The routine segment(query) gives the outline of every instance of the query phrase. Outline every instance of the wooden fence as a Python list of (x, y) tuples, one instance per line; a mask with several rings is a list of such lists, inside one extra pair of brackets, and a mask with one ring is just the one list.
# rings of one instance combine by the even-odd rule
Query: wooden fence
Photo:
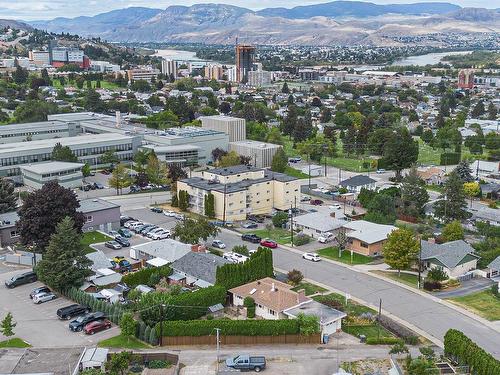
[[(287, 334), (289, 335), (269, 336), (220, 336), (220, 343), (223, 345), (245, 345), (268, 344), (317, 344), (321, 343), (321, 334), (315, 334), (307, 336), (303, 336), (299, 334)], [(167, 336), (163, 336), (163, 346), (203, 345), (216, 345), (216, 339), (215, 335), (210, 335), (208, 336), (177, 336), (173, 337)]]

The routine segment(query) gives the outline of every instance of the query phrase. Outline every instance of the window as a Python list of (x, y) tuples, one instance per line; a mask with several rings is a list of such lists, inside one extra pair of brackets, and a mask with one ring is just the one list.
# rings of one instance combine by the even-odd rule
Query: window
[(93, 221), (93, 216), (89, 215), (87, 216), (86, 217), (86, 222), (89, 223)]
[(10, 232), (10, 237), (13, 238), (19, 237), (20, 235), (19, 231), (15, 230), (14, 230)]
[(360, 246), (364, 248), (368, 248), (368, 244), (362, 241), (360, 242)]
[(275, 314), (276, 316), (276, 312), (273, 310), (269, 309), (269, 314), (274, 316)]

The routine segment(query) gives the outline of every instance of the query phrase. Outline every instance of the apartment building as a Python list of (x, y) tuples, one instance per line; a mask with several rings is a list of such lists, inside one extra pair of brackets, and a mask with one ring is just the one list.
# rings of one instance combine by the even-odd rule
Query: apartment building
[(164, 59), (163, 58), (161, 65), (161, 70), (164, 75), (168, 76), (173, 75), (175, 79), (176, 76), (177, 78), (178, 72), (178, 62), (174, 60)]
[(246, 123), (245, 119), (227, 116), (219, 115), (214, 116), (209, 116), (201, 117), (202, 124), (202, 128), (211, 130), (220, 131), (226, 133), (229, 137), (229, 142), (241, 141), (246, 139)]
[(127, 73), (129, 81), (144, 80), (150, 82), (160, 74), (160, 71), (157, 69), (129, 69), (131, 70), (127, 70)]
[(215, 205), (215, 215), (217, 219), (229, 221), (245, 220), (248, 214), (270, 214), (273, 209), (286, 210), (300, 198), (300, 183), (298, 179), (284, 174), (250, 166), (240, 165), (231, 167), (211, 169), (202, 173), (202, 177), (195, 177), (182, 180), (177, 183), (177, 189), (187, 191), (190, 196), (190, 211), (204, 215), (206, 195), (210, 193), (214, 195)]
[(273, 158), (277, 151), (281, 146), (279, 145), (250, 140), (241, 140), (243, 141), (231, 142), (229, 146), (230, 151), (235, 151), (240, 155), (250, 157), (252, 161), (251, 164), (256, 167), (261, 168), (266, 168), (271, 166)]
[(261, 71), (263, 70), (259, 71), (252, 71), (248, 72), (248, 84), (249, 86), (258, 87), (269, 85), (272, 83), (272, 72), (266, 71)]

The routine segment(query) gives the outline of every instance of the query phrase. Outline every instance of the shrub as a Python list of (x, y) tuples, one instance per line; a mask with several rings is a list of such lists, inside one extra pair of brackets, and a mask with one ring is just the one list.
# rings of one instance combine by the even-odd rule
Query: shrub
[(155, 329), (151, 329), (150, 334), (148, 340), (149, 344), (154, 346), (158, 344), (158, 336)]
[(298, 234), (294, 239), (294, 245), (299, 246), (309, 243), (311, 240), (311, 238), (310, 237), (306, 235), (301, 233), (302, 234)]
[(442, 284), (440, 282), (436, 281), (429, 280), (425, 280), (424, 283), (424, 289), (428, 291), (439, 290), (442, 288)]
[(381, 338), (373, 337), (368, 337), (366, 340), (366, 344), (371, 345), (394, 345), (398, 343), (401, 343), (401, 340), (399, 338), (391, 337), (379, 337)]
[(418, 337), (414, 333), (414, 332), (390, 318), (384, 315), (380, 315), (377, 319), (380, 325), (404, 340), (404, 342), (410, 345), (416, 345), (418, 342)]
[(247, 256), (249, 255), (249, 251), (246, 245), (237, 245), (233, 247), (232, 252), (237, 253), (242, 255)]
[(136, 272), (130, 273), (124, 276), (123, 276), (122, 280), (125, 284), (131, 288), (135, 288), (138, 285), (149, 285), (150, 279), (154, 273), (158, 273), (160, 277), (168, 277), (172, 272), (171, 268), (167, 265), (159, 267), (144, 268)]
[(500, 298), (499, 286), (498, 283), (495, 283), (491, 288), (491, 290), (492, 294), (498, 298)]
[(299, 313), (297, 317), (298, 322), (299, 326), (299, 330), (300, 334), (306, 336), (318, 333), (320, 332), (320, 326), (318, 317), (311, 315), (306, 315), (302, 313)]
[(255, 302), (253, 298), (251, 297), (245, 297), (243, 303), (247, 310), (247, 318), (254, 318), (255, 316)]
[(298, 285), (303, 279), (304, 278), (302, 273), (298, 270), (294, 269), (287, 273), (287, 277), (290, 282), (294, 285)]
[(277, 228), (281, 228), (285, 225), (288, 220), (288, 213), (286, 212), (278, 212), (272, 217), (272, 221), (273, 225)]
[(151, 360), (148, 364), (147, 368), (154, 369), (168, 368), (172, 366), (171, 362), (164, 360)]

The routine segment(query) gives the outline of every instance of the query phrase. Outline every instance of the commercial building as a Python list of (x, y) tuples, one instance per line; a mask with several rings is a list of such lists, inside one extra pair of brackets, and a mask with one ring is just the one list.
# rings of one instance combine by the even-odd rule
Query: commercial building
[(51, 61), (50, 57), (50, 53), (47, 51), (29, 51), (29, 59), (38, 65), (50, 65), (50, 61)]
[(255, 50), (255, 46), (239, 44), (236, 47), (236, 81), (240, 83), (248, 83), (248, 72), (252, 71), (254, 62)]
[(260, 87), (265, 86), (271, 84), (272, 80), (272, 72), (266, 71), (251, 71), (249, 72), (248, 73), (248, 85), (251, 86), (256, 87)]
[(53, 121), (14, 124), (6, 125), (2, 125), (0, 128), (0, 144), (39, 140), (57, 138), (72, 137), (78, 135), (81, 130), (78, 124), (55, 120)]
[(464, 69), (459, 71), (458, 76), (458, 88), (465, 89), (472, 89), (474, 86), (474, 71), (470, 69)]
[(255, 167), (262, 168), (266, 168), (271, 166), (273, 158), (276, 153), (281, 146), (279, 145), (250, 140), (241, 140), (243, 141), (230, 142), (229, 147), (230, 151), (234, 151), (240, 155), (248, 157), (252, 160), (251, 164)]
[(161, 65), (161, 72), (166, 76), (174, 75), (173, 76), (174, 78), (178, 76), (178, 62), (174, 60), (163, 59)]
[(204, 78), (208, 80), (221, 80), (224, 74), (224, 70), (222, 65), (218, 64), (209, 64), (205, 66), (204, 71)]
[(92, 60), (90, 64), (90, 69), (97, 72), (104, 73), (108, 73), (119, 72), (121, 68), (120, 69), (120, 65), (110, 63), (106, 61), (102, 61)]
[(132, 82), (132, 81), (143, 80), (150, 82), (157, 77), (160, 72), (158, 69), (129, 69), (131, 70), (127, 70), (127, 72), (128, 80)]
[(82, 172), (83, 163), (74, 163), (55, 161), (50, 162), (24, 165), (20, 166), (21, 173), (24, 184), (35, 189), (40, 189), (45, 183), (56, 179), (60, 185), (69, 188), (74, 188), (82, 186), (83, 175)]
[(223, 132), (229, 136), (229, 142), (241, 141), (246, 139), (246, 123), (245, 119), (220, 115), (214, 116), (208, 116), (200, 118), (202, 123), (202, 128), (216, 131)]
[(270, 214), (274, 209), (287, 210), (293, 204), (300, 199), (300, 181), (293, 177), (280, 173), (245, 165), (239, 165), (231, 167), (211, 169), (202, 173), (202, 177), (195, 177), (182, 180), (177, 182), (177, 189), (187, 191), (190, 197), (190, 211), (203, 215), (205, 211), (205, 199), (208, 194), (213, 194), (214, 200), (215, 217), (220, 220), (233, 221), (246, 219), (248, 214)]

